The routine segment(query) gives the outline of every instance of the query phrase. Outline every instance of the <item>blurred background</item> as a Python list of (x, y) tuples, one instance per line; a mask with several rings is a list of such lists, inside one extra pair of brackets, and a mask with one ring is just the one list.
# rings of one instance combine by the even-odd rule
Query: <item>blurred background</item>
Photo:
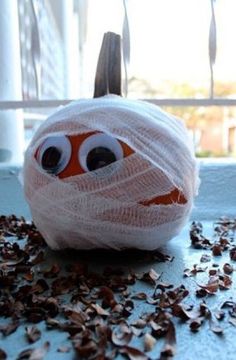
[(124, 59), (123, 76), (128, 84), (128, 97), (148, 100), (163, 107), (173, 114), (184, 119), (194, 142), (196, 154), (200, 157), (231, 157), (233, 162), (236, 157), (236, 46), (235, 38), (236, 30), (235, 15), (236, 11), (236, 0), (10, 0), (0, 0), (0, 41), (1, 45), (0, 64), (0, 162), (22, 163), (22, 155), (34, 132), (45, 118), (59, 106), (69, 100), (93, 96), (93, 90), (96, 65), (104, 32), (113, 31), (122, 35), (124, 39)]

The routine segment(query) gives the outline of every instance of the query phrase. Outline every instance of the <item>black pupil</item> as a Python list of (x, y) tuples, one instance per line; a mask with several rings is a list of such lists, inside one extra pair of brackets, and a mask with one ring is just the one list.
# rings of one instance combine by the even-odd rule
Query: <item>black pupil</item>
[(96, 147), (89, 152), (87, 156), (87, 166), (89, 171), (97, 170), (98, 169), (106, 166), (116, 161), (117, 160), (115, 155), (110, 149), (103, 147)]
[(42, 168), (48, 172), (52, 173), (56, 173), (61, 157), (61, 151), (57, 148), (55, 146), (51, 146), (44, 151), (41, 162)]

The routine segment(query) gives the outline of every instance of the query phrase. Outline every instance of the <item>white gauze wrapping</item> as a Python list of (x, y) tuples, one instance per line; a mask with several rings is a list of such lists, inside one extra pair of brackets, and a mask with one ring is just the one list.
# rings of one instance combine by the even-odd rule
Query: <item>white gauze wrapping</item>
[[(33, 138), (25, 154), (24, 173), (24, 186), (26, 198), (30, 206), (34, 222), (50, 246), (55, 249), (71, 247), (80, 249), (105, 248), (119, 249), (134, 248), (152, 250), (156, 249), (179, 232), (186, 221), (193, 205), (193, 200), (198, 188), (198, 169), (191, 142), (186, 129), (182, 121), (164, 112), (156, 106), (145, 102), (125, 99), (114, 95), (108, 95), (101, 98), (81, 100), (73, 102), (61, 109), (46, 120), (39, 129)], [(62, 180), (45, 172), (39, 165), (35, 158), (36, 149), (48, 135), (71, 135), (87, 133), (93, 131), (100, 131), (119, 139), (130, 146), (134, 150), (134, 154), (100, 169), (80, 175), (73, 176)], [(138, 203), (169, 193), (176, 188), (181, 191), (187, 200), (187, 204), (155, 205), (146, 206)]]

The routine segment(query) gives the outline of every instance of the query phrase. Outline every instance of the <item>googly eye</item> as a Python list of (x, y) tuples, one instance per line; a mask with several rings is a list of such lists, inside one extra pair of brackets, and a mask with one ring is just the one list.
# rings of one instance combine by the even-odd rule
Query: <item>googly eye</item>
[(39, 164), (46, 172), (50, 174), (57, 175), (65, 169), (68, 164), (70, 160), (72, 151), (71, 146), (69, 139), (65, 136), (52, 136), (45, 139), (41, 146), (40, 146), (36, 152), (36, 159)]
[(88, 172), (93, 171), (98, 169), (109, 165), (114, 162), (123, 158), (123, 150), (121, 145), (118, 140), (106, 134), (102, 133), (97, 133), (90, 136), (84, 140), (79, 149), (78, 157), (80, 164), (84, 171)]

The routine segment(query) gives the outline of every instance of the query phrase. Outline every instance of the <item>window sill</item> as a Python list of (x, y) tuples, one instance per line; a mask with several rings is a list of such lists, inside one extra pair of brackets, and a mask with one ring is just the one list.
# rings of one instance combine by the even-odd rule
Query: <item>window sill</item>
[(201, 182), (198, 195), (195, 200), (195, 205), (192, 213), (191, 218), (196, 218), (200, 220), (211, 220), (219, 217), (223, 215), (231, 217), (235, 217), (236, 215), (236, 159), (224, 158), (222, 159), (204, 159), (200, 160), (200, 176)]

